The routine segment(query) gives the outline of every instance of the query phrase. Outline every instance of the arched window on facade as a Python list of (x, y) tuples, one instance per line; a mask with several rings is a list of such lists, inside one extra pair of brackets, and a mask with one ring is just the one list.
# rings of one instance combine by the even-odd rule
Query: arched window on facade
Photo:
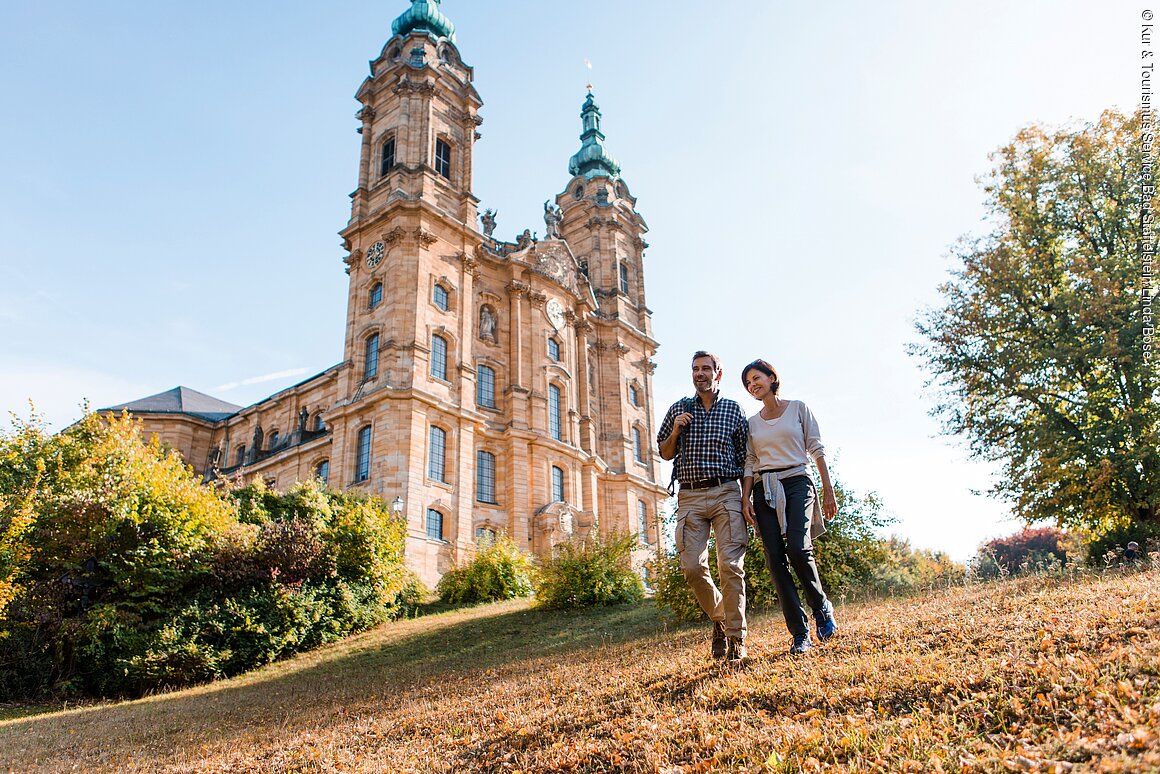
[(394, 134), (383, 140), (380, 146), (380, 176), (386, 175), (395, 164), (396, 148), (396, 140)]
[(368, 337), (365, 344), (364, 373), (364, 379), (370, 379), (377, 376), (379, 359), (379, 334), (375, 333)]
[(641, 545), (647, 545), (649, 541), (648, 514), (648, 507), (645, 501), (639, 499), (638, 504), (638, 527), (639, 541)]
[(553, 337), (548, 339), (548, 358), (554, 362), (559, 362), (561, 358), (560, 342), (555, 338)]
[(477, 452), (476, 471), (476, 499), (480, 502), (492, 504), (496, 503), (495, 487), (496, 469), (496, 456), (487, 451), (481, 450)]
[(268, 438), (267, 450), (272, 450), (276, 448), (280, 439), (279, 431), (276, 429), (270, 431)]
[(313, 430), (317, 432), (325, 431), (326, 427), (322, 412), (320, 411), (314, 414)]
[(549, 433), (550, 437), (556, 440), (562, 440), (562, 397), (560, 387), (554, 384), (550, 384), (548, 388), (548, 417)]
[(629, 273), (627, 263), (623, 261), (619, 261), (619, 281), (620, 291), (625, 294), (629, 293)]
[(368, 308), (373, 310), (382, 302), (383, 286), (381, 282), (379, 282), (372, 286), (368, 296)]
[(429, 479), (445, 483), (446, 430), (432, 424), (429, 431), (428, 474)]
[(246, 445), (241, 445), (236, 448), (235, 459), (235, 465), (240, 466), (245, 463), (246, 449)]
[(441, 138), (436, 141), (435, 158), (435, 169), (438, 174), (449, 180), (452, 178), (452, 172), (453, 150), (451, 144)]
[(435, 378), (446, 381), (447, 375), (447, 355), (448, 347), (447, 340), (438, 334), (433, 334), (431, 341), (431, 352), (430, 375)]
[(477, 545), (481, 548), (486, 548), (495, 545), (498, 537), (496, 530), (489, 527), (480, 527), (475, 530), (475, 537)]
[(551, 496), (553, 502), (565, 502), (564, 470), (556, 466), (552, 466), (551, 471)]
[(329, 460), (323, 460), (316, 465), (315, 470), (314, 477), (321, 482), (324, 486), (328, 485), (329, 475)]
[(360, 482), (368, 480), (369, 476), (372, 428), (369, 424), (358, 431), (357, 441), (356, 470), (355, 481)]
[(640, 397), (638, 388), (634, 385), (629, 385), (629, 400), (631, 405), (636, 406), (640, 406)]
[(487, 365), (480, 364), (477, 369), (477, 404), (483, 407), (492, 408), (496, 408), (495, 395), (495, 371)]
[(436, 307), (443, 311), (449, 311), (450, 307), (450, 294), (446, 287), (438, 283), (434, 285), (432, 300)]
[(633, 442), (634, 458), (638, 463), (645, 463), (642, 435), (641, 431), (639, 427), (632, 427), (632, 438)]
[(426, 533), (428, 538), (435, 540), (443, 540), (443, 514), (439, 511), (433, 508), (428, 508), (426, 514)]

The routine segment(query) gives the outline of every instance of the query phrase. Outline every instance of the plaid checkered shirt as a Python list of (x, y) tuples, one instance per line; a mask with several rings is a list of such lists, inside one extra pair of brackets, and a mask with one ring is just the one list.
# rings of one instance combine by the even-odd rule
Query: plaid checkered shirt
[(657, 440), (658, 444), (673, 432), (675, 418), (682, 413), (692, 414), (692, 420), (683, 430), (679, 438), (673, 469), (674, 478), (685, 484), (712, 478), (740, 478), (744, 473), (748, 436), (748, 422), (737, 402), (718, 396), (710, 410), (706, 411), (699, 397), (683, 398), (671, 406), (658, 429)]

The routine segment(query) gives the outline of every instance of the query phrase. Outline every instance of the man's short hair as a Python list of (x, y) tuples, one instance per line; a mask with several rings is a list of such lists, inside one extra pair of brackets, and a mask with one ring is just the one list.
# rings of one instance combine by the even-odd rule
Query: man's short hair
[(711, 359), (715, 371), (721, 371), (721, 361), (716, 355), (710, 352), (702, 350), (697, 350), (692, 357), (691, 363), (695, 362), (698, 359), (707, 357)]

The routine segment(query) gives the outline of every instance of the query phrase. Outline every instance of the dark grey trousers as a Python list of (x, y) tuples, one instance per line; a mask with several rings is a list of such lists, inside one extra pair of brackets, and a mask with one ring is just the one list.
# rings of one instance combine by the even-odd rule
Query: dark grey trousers
[(822, 611), (827, 602), (814, 559), (812, 543), (809, 533), (809, 514), (816, 494), (813, 483), (809, 476), (802, 475), (782, 480), (786, 498), (786, 515), (787, 533), (783, 539), (776, 512), (766, 501), (762, 480), (757, 476), (753, 490), (753, 500), (767, 566), (773, 579), (787, 628), (794, 636), (809, 633), (808, 620), (791, 573), (791, 566), (801, 584), (808, 604), (815, 613)]

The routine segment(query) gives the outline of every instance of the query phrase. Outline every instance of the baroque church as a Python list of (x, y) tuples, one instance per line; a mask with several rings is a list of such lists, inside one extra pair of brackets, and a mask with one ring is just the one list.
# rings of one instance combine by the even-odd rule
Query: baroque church
[(570, 158), (564, 190), (544, 205), (544, 237), (526, 230), (512, 243), (494, 237), (495, 218), (472, 193), (472, 172), (482, 101), (456, 46), (454, 27), (435, 0), (411, 0), (358, 91), (361, 154), (349, 223), (340, 231), (349, 281), (344, 354), (340, 364), (245, 408), (182, 387), (102, 411), (130, 411), (145, 432), (175, 448), (205, 481), (260, 478), (278, 489), (315, 476), (331, 487), (376, 494), (407, 520), (407, 562), (429, 586), (470, 555), (478, 543), (502, 534), (540, 555), (572, 536), (619, 531), (639, 534), (641, 559), (657, 547), (657, 511), (668, 492), (658, 482), (652, 407), (653, 340), (643, 277), (644, 222), (615, 159), (605, 149), (599, 108), (590, 90), (581, 109), (580, 149)]

